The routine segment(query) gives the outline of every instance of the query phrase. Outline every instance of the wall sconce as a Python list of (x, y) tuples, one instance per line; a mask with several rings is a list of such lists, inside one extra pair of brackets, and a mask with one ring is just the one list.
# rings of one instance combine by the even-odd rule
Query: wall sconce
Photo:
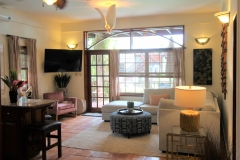
[(198, 44), (203, 45), (207, 44), (209, 42), (210, 38), (206, 37), (198, 37), (200, 38), (195, 38), (195, 40)]
[(67, 47), (70, 49), (76, 49), (78, 45), (79, 44), (67, 44)]
[(229, 21), (230, 17), (229, 19), (230, 13), (227, 11), (224, 12), (219, 12), (214, 15), (218, 18), (219, 18), (219, 20), (223, 23), (227, 23), (228, 25)]
[(43, 0), (46, 4), (51, 5), (52, 5), (58, 0)]

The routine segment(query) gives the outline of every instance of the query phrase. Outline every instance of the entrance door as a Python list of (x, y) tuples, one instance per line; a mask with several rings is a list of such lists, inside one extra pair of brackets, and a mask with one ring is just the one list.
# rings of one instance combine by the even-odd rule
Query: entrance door
[(101, 112), (101, 109), (104, 104), (109, 103), (109, 51), (88, 51), (88, 67), (90, 68), (89, 79), (91, 81), (90, 86), (88, 89), (89, 96), (88, 100), (88, 104), (90, 104), (90, 108), (91, 112)]

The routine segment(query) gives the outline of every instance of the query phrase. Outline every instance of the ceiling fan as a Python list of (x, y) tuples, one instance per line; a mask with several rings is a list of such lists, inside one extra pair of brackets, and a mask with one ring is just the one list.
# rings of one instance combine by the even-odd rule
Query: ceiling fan
[[(43, 0), (43, 2), (44, 2), (49, 5), (53, 5), (53, 4), (57, 6), (55, 7), (62, 9), (66, 6), (67, 0)], [(44, 7), (44, 3), (43, 4)]]

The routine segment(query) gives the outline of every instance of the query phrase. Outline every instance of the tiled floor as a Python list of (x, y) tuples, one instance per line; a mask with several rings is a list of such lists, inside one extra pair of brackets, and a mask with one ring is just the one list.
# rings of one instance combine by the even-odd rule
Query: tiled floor
[[(52, 148), (52, 149), (47, 151), (47, 160), (166, 160), (166, 158), (160, 157), (149, 157), (131, 154), (126, 154), (114, 153), (104, 152), (89, 150), (85, 150), (73, 148), (62, 147), (62, 157), (58, 159), (57, 152), (57, 147)], [(102, 121), (101, 117), (97, 117), (83, 116), (80, 115), (75, 118), (73, 117), (59, 116), (59, 121), (63, 122), (62, 123), (62, 141), (64, 141), (78, 133), (85, 130), (94, 125), (98, 123), (103, 122)], [(33, 160), (39, 160), (42, 158), (40, 152), (40, 154), (33, 158)]]

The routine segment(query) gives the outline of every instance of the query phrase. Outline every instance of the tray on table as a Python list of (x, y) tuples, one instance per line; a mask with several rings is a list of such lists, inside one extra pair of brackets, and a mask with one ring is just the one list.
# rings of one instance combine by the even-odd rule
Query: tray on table
[(142, 114), (143, 112), (143, 110), (141, 109), (135, 109), (131, 111), (127, 111), (129, 110), (125, 108), (121, 109), (117, 109), (119, 110), (117, 111), (119, 114), (128, 115), (133, 115)]

